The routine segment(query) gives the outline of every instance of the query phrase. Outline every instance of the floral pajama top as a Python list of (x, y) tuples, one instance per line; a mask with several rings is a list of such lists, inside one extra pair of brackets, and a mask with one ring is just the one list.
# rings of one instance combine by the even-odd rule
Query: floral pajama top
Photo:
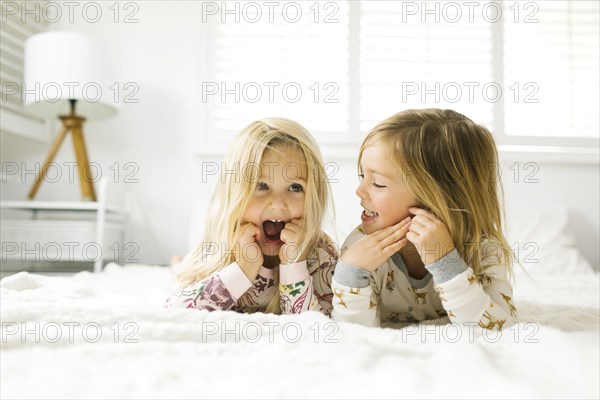
[(323, 238), (305, 260), (297, 263), (283, 264), (272, 269), (261, 267), (255, 280), (251, 283), (236, 262), (232, 263), (215, 274), (201, 281), (197, 281), (176, 291), (167, 300), (165, 307), (192, 308), (202, 310), (229, 310), (248, 313), (264, 311), (275, 295), (280, 296), (281, 314), (294, 314), (309, 310), (318, 310), (329, 316), (332, 310), (332, 301), (333, 295), (331, 287), (333, 273), (338, 260), (338, 252), (336, 247), (327, 236)]

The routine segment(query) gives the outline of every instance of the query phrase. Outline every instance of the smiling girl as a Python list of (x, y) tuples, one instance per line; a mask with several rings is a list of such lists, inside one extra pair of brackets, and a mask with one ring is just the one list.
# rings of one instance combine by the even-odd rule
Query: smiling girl
[(381, 122), (365, 138), (359, 153), (359, 176), (361, 181), (356, 191), (363, 208), (361, 225), (350, 234), (342, 248), (333, 283), (334, 295), (333, 319), (373, 326), (395, 326), (448, 316), (452, 322), (477, 325), (487, 329), (501, 329), (514, 321), (516, 314), (509, 277), (511, 270), (512, 253), (502, 233), (500, 203), (498, 193), (501, 189), (497, 169), (498, 164), (496, 147), (491, 132), (453, 110), (425, 109), (403, 111)]

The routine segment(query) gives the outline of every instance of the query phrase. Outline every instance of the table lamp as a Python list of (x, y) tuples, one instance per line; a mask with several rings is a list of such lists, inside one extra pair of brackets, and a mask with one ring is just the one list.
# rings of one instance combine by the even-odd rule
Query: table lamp
[(25, 106), (33, 114), (43, 118), (54, 118), (58, 116), (62, 122), (62, 127), (55, 139), (31, 190), (28, 195), (29, 200), (33, 200), (48, 170), (66, 135), (70, 132), (72, 136), (80, 181), (83, 201), (96, 201), (96, 196), (89, 167), (89, 163), (83, 133), (83, 124), (86, 119), (98, 119), (107, 118), (117, 113), (116, 104), (110, 101), (113, 93), (109, 91), (110, 82), (106, 62), (107, 58), (102, 53), (100, 44), (90, 37), (79, 33), (54, 31), (41, 33), (30, 37), (25, 43), (24, 60)]

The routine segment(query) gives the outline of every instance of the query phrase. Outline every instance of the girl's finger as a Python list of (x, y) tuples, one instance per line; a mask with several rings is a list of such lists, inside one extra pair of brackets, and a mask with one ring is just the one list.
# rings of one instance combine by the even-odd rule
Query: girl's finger
[(299, 227), (295, 226), (286, 225), (280, 234), (280, 237), (284, 235), (285, 235), (286, 239), (291, 240), (297, 240), (300, 231)]
[(287, 243), (287, 240), (286, 235), (285, 237), (283, 230), (280, 235), (280, 239), (283, 243)]
[(391, 244), (383, 249), (384, 253), (390, 254), (390, 256), (397, 252), (401, 249), (408, 243), (408, 239), (404, 238), (401, 239)]
[(408, 211), (414, 215), (416, 216), (414, 217), (420, 216), (428, 219), (432, 221), (436, 221), (438, 218), (432, 213), (424, 209), (416, 207), (409, 207)]
[(417, 244), (419, 240), (419, 236), (415, 233), (410, 231), (406, 234), (406, 239), (410, 241), (411, 243), (416, 244)]
[(253, 224), (249, 224), (248, 230), (253, 238), (257, 241), (259, 240), (262, 234), (262, 233), (261, 229), (260, 229)]
[(437, 220), (433, 220), (426, 216), (422, 215), (418, 215), (413, 217), (412, 222), (414, 223), (418, 223), (423, 226), (426, 227), (433, 228), (435, 225), (435, 221)]
[(296, 225), (288, 223), (289, 224), (286, 224), (282, 232), (286, 230), (286, 237), (291, 240), (297, 240), (300, 234), (300, 228)]
[(285, 224), (285, 228), (291, 229), (295, 231), (296, 232), (300, 230), (300, 226), (302, 222), (302, 220), (300, 219), (293, 219), (286, 223)]
[(297, 225), (293, 223), (290, 222), (286, 224), (285, 225), (284, 229), (286, 229), (292, 232), (296, 233), (300, 231), (300, 227)]
[(255, 225), (251, 223), (248, 223), (245, 227), (245, 232), (249, 235), (255, 237), (260, 237), (261, 233), (261, 229), (260, 229)]
[(395, 232), (402, 228), (402, 227), (410, 222), (411, 219), (412, 218), (408, 217), (396, 224), (386, 228), (384, 228), (370, 235), (371, 236), (375, 238), (379, 242), (383, 240), (391, 235)]
[(409, 224), (404, 224), (401, 228), (392, 233), (392, 234), (385, 238), (380, 242), (383, 247), (385, 247), (391, 244), (392, 243), (396, 242), (403, 238), (408, 231), (410, 226)]
[(428, 230), (428, 227), (425, 226), (418, 222), (414, 221), (410, 224), (409, 231), (420, 235), (421, 235), (425, 234)]
[(406, 225), (410, 222), (412, 218), (410, 217), (411, 216), (407, 217), (398, 223), (388, 228), (388, 229), (392, 229), (390, 230), (395, 231), (401, 228)]

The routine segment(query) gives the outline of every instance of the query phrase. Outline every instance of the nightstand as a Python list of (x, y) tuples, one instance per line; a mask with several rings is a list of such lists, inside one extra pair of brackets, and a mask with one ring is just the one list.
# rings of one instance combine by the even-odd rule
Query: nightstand
[[(24, 268), (34, 264), (43, 266), (93, 264), (93, 272), (100, 272), (106, 260), (118, 262), (123, 258), (124, 246), (124, 232), (127, 213), (124, 208), (106, 204), (106, 181), (100, 181), (98, 201), (67, 201), (0, 201), (1, 219), (1, 259), (3, 266), (10, 262)], [(53, 272), (51, 267), (46, 270), (38, 272)]]

